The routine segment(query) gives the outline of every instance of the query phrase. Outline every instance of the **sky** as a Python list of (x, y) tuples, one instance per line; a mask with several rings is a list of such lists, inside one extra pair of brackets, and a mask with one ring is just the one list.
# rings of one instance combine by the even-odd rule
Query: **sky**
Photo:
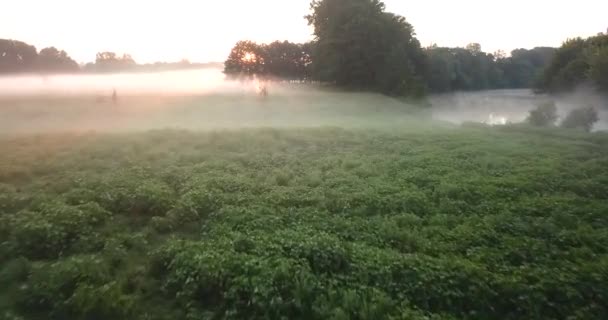
[[(199, 62), (224, 61), (235, 41), (246, 40), (269, 42), (275, 40), (306, 41), (312, 38), (312, 31), (303, 17), (309, 12), (309, 0), (106, 0), (102, 1), (80, 0), (5, 0), (0, 11), (0, 37), (24, 41), (39, 48), (53, 46), (65, 50), (79, 63), (94, 61), (96, 52), (107, 51), (131, 54), (137, 62), (176, 61), (183, 59)], [(586, 37), (608, 30), (608, 0), (516, 0), (500, 1), (478, 0), (384, 0), (388, 11), (403, 15), (415, 28), (419, 41), (425, 46), (435, 43), (441, 46), (463, 46), (472, 42), (480, 43), (484, 51), (491, 52), (502, 50), (508, 52), (516, 48), (531, 48), (537, 46), (559, 46), (565, 39), (578, 36)]]

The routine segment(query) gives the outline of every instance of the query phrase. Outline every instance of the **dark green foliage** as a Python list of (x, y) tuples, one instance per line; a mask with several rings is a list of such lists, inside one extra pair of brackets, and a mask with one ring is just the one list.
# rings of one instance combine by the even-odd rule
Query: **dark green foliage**
[(590, 66), (589, 75), (590, 79), (597, 85), (599, 89), (605, 92), (608, 92), (608, 44), (603, 46), (590, 49), (589, 56), (589, 68)]
[(525, 49), (517, 49), (512, 51), (510, 57), (504, 58), (497, 57), (499, 66), (503, 74), (503, 86), (506, 88), (531, 88), (538, 82), (541, 77), (544, 70), (551, 62), (555, 53), (556, 49), (548, 47), (537, 47), (529, 50)]
[(586, 131), (591, 131), (594, 125), (599, 119), (597, 111), (593, 106), (590, 106), (582, 108), (576, 109), (571, 111), (562, 122), (561, 126), (565, 128), (577, 128), (582, 129)]
[(414, 96), (422, 94), (425, 87), (423, 78), (426, 72), (426, 61), (419, 42), (415, 37), (413, 27), (402, 17), (384, 11), (384, 3), (377, 0), (323, 0), (311, 2), (312, 13), (307, 16), (308, 22), (314, 29), (315, 40), (312, 58), (313, 62), (313, 76), (316, 80), (335, 84), (342, 87), (376, 91), (395, 96)]
[(540, 47), (529, 50), (523, 49), (517, 49), (511, 52), (511, 56), (507, 57), (499, 53), (491, 54), (483, 52), (479, 44), (471, 44), (465, 48), (449, 48), (439, 47), (435, 45), (425, 49), (429, 59), (431, 71), (427, 78), (429, 89), (433, 92), (442, 92), (510, 88), (531, 88), (539, 77), (543, 70), (549, 63), (555, 49), (551, 48)]
[(590, 84), (605, 92), (608, 88), (606, 78), (608, 51), (608, 34), (600, 34), (586, 39), (578, 38), (567, 40), (557, 51), (551, 63), (546, 69), (542, 78), (539, 84), (540, 88), (547, 91), (553, 91), (574, 90), (578, 85)]
[[(299, 129), (271, 129), (209, 132), (159, 131), (137, 134), (99, 135), (95, 134), (0, 138), (0, 171), (3, 185), (0, 200), (0, 303), (2, 318), (15, 319), (380, 319), (600, 319), (608, 317), (608, 170), (608, 138), (606, 134), (516, 125), (501, 127), (472, 126), (424, 131), (420, 128), (387, 130)], [(13, 178), (4, 172), (17, 166), (30, 173), (31, 180)], [(161, 158), (140, 150), (168, 150)]]
[[(407, 22), (405, 18), (385, 11), (385, 4), (378, 0), (316, 0), (311, 3), (311, 13), (305, 17), (314, 29), (314, 41), (304, 44), (296, 44), (276, 41), (270, 44), (259, 44), (249, 41), (238, 41), (225, 62), (224, 72), (231, 77), (246, 77), (277, 78), (283, 80), (314, 81), (334, 85), (341, 88), (379, 92), (390, 96), (409, 97), (420, 97), (428, 91), (439, 92), (504, 88), (529, 88), (534, 85), (553, 56), (555, 48), (539, 47), (529, 50), (516, 48), (508, 58), (502, 53), (489, 54), (482, 51), (479, 44), (473, 43), (464, 48), (445, 48), (434, 46), (423, 50), (415, 36), (414, 27)], [(596, 59), (595, 77), (601, 78), (603, 61)]]
[(538, 105), (536, 109), (530, 111), (527, 121), (531, 124), (535, 126), (549, 126), (554, 125), (558, 118), (557, 109), (555, 103), (551, 101)]
[(21, 211), (14, 214), (0, 217), (2, 225), (6, 225), (7, 234), (5, 236), (11, 245), (12, 251), (19, 255), (23, 255), (29, 258), (56, 258), (67, 253), (80, 245), (87, 249), (94, 249), (89, 246), (96, 246), (93, 231), (95, 227), (104, 223), (111, 215), (95, 203), (89, 203), (77, 206), (69, 206), (62, 203), (44, 203), (31, 211), (27, 210)]

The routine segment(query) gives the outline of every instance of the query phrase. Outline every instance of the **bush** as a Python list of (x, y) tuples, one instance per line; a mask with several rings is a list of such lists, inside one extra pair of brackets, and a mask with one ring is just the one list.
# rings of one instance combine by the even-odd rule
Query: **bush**
[(557, 108), (554, 102), (547, 102), (541, 104), (537, 106), (537, 108), (531, 111), (527, 119), (529, 123), (535, 126), (547, 126), (554, 125), (558, 118), (557, 112)]
[(78, 256), (50, 264), (42, 265), (32, 270), (29, 278), (16, 297), (18, 306), (26, 315), (44, 315), (44, 319), (128, 319), (132, 309), (132, 298), (124, 294), (121, 288), (112, 278), (108, 267), (104, 260), (96, 256)]
[[(8, 227), (8, 237), (11, 248), (14, 252), (29, 258), (38, 259), (55, 258), (64, 254), (82, 239), (95, 240), (87, 238), (93, 234), (93, 227), (103, 224), (110, 214), (95, 203), (90, 203), (78, 206), (71, 206), (61, 203), (50, 203), (42, 206), (35, 211), (23, 211), (7, 217), (4, 224)], [(80, 246), (86, 248), (86, 244)]]
[(592, 106), (588, 106), (578, 109), (572, 110), (564, 120), (561, 125), (561, 127), (574, 129), (575, 128), (579, 129), (583, 129), (588, 132), (592, 129), (594, 124), (599, 120), (598, 111)]

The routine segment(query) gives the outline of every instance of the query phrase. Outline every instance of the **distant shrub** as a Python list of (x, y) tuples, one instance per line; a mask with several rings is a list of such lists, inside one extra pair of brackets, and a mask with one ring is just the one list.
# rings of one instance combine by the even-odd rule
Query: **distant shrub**
[(599, 117), (596, 109), (592, 106), (588, 106), (578, 109), (572, 110), (564, 120), (561, 125), (562, 127), (567, 128), (576, 128), (583, 129), (588, 132), (592, 129), (594, 124), (599, 121)]
[(535, 126), (547, 126), (554, 125), (558, 118), (557, 109), (555, 103), (551, 101), (552, 102), (546, 102), (538, 105), (537, 108), (531, 111), (527, 119), (529, 123)]

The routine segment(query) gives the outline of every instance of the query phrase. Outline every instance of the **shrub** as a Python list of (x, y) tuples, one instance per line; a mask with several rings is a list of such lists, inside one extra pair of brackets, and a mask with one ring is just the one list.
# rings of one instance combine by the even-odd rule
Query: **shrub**
[(77, 256), (54, 263), (42, 265), (33, 269), (29, 278), (16, 297), (18, 306), (27, 315), (43, 314), (45, 319), (127, 319), (132, 309), (132, 298), (123, 294), (119, 285), (113, 281), (107, 264), (100, 258), (96, 256)]
[(588, 106), (578, 109), (572, 110), (564, 120), (561, 125), (561, 127), (575, 129), (573, 128), (583, 129), (588, 132), (592, 129), (594, 124), (599, 121), (599, 117), (596, 109), (592, 106)]
[(9, 216), (6, 222), (9, 232), (8, 237), (12, 250), (29, 258), (38, 259), (55, 258), (63, 254), (81, 239), (90, 236), (93, 232), (93, 227), (103, 223), (111, 215), (94, 202), (78, 206), (71, 206), (58, 202), (43, 205), (37, 211), (22, 211), (16, 214)]
[(537, 106), (537, 108), (531, 111), (527, 119), (529, 123), (535, 126), (547, 126), (554, 125), (558, 118), (557, 112), (557, 108), (554, 102), (546, 102)]

